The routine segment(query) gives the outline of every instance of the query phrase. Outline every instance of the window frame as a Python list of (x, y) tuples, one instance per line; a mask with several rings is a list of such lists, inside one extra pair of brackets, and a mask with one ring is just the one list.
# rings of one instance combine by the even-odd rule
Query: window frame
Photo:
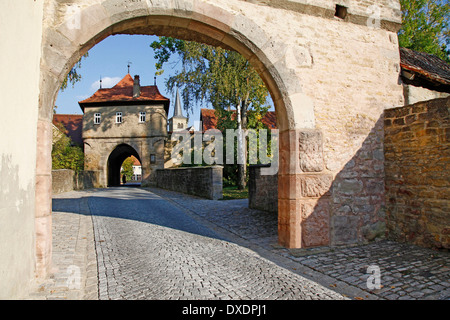
[(145, 111), (141, 111), (140, 113), (139, 111), (139, 115), (138, 122), (141, 123), (145, 123), (146, 121), (146, 113)]
[(94, 113), (94, 124), (100, 124), (101, 122), (101, 113)]
[[(123, 113), (121, 112), (116, 112), (116, 116), (115, 121), (116, 124), (121, 124), (123, 121)], [(119, 120), (121, 121), (118, 121)]]

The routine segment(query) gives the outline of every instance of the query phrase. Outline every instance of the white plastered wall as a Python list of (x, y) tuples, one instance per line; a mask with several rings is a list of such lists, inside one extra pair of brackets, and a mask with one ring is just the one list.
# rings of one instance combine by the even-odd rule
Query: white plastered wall
[(1, 73), (0, 82), (0, 108), (1, 112), (0, 139), (0, 299), (12, 299), (19, 298), (25, 295), (33, 282), (34, 277), (35, 243), (35, 183), (36, 161), (36, 144), (40, 67), (42, 30), (43, 0), (29, 1), (1, 0), (0, 5), (0, 49), (1, 53), (0, 66)]

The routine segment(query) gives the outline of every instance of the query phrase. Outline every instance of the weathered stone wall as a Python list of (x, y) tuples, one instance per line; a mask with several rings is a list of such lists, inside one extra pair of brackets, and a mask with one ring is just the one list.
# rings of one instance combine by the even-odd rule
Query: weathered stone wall
[(74, 177), (75, 173), (73, 170), (67, 169), (61, 169), (59, 170), (52, 170), (52, 190), (53, 194), (57, 194), (72, 191), (74, 190)]
[(52, 190), (53, 194), (56, 194), (76, 190), (80, 190), (92, 188), (96, 188), (100, 186), (99, 179), (100, 175), (100, 171), (82, 171), (77, 173), (72, 170), (68, 169), (61, 169), (59, 170), (52, 170)]
[(166, 169), (160, 169), (156, 170), (156, 187), (170, 190), (202, 197), (215, 200), (222, 198), (222, 189), (223, 167), (219, 166), (213, 166), (209, 167), (185, 167)]
[(101, 187), (100, 182), (100, 172), (98, 171), (80, 171), (80, 172), (74, 174), (74, 190), (81, 190)]
[(262, 165), (251, 165), (248, 169), (249, 178), (248, 182), (249, 200), (249, 208), (261, 210), (276, 213), (278, 212), (278, 178), (277, 174), (271, 175), (261, 175), (261, 168), (266, 167)]
[[(95, 139), (87, 138), (84, 140), (85, 144), (84, 153), (85, 151), (85, 165), (84, 169), (87, 171), (100, 171), (99, 184), (105, 188), (108, 184), (108, 159), (112, 152), (118, 145), (125, 144), (133, 148), (139, 156), (142, 167), (142, 181), (143, 185), (154, 185), (155, 181), (155, 170), (164, 167), (164, 137), (141, 137), (119, 137), (115, 138), (111, 138)], [(152, 154), (156, 155), (156, 159), (155, 163), (151, 163), (150, 155)]]
[[(285, 204), (284, 197), (290, 197), (289, 192), (296, 190), (299, 200), (295, 204), (295, 209), (301, 213), (302, 245), (308, 247), (368, 242), (385, 235), (385, 216), (384, 179), (383, 130), (382, 121), (378, 121), (357, 152), (345, 165), (343, 169), (334, 175), (324, 167), (322, 133), (316, 130), (298, 132), (294, 140), (298, 147), (297, 164), (301, 172), (295, 176), (285, 175), (280, 171), (278, 176), (259, 177), (257, 171), (261, 168), (250, 170), (249, 193), (249, 198), (255, 198), (255, 208), (270, 211), (278, 206), (278, 210)], [(273, 197), (263, 198), (268, 194), (261, 189), (268, 187), (271, 193), (276, 187), (281, 200)]]
[[(97, 107), (85, 107), (83, 119), (83, 139), (120, 137), (142, 137), (163, 136), (167, 136), (167, 116), (162, 104), (160, 105), (134, 105)], [(101, 113), (101, 122), (98, 124), (94, 124), (94, 113)], [(146, 121), (141, 123), (139, 120), (139, 112), (146, 112)], [(122, 112), (122, 123), (116, 123), (116, 112)]]
[(449, 114), (450, 106), (450, 98), (433, 100), (390, 110), (385, 111), (385, 163), (387, 210), (387, 225), (390, 238), (399, 241), (406, 241), (427, 247), (450, 248), (450, 118)]

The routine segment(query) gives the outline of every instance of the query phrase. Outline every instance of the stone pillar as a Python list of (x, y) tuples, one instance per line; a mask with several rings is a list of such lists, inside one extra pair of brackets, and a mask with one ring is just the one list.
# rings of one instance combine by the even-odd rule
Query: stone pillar
[(154, 149), (152, 145), (153, 141), (152, 139), (146, 139), (144, 143), (141, 144), (140, 157), (142, 158), (140, 159), (142, 170), (142, 183), (141, 181), (142, 186), (155, 186), (154, 179), (154, 164), (151, 163), (151, 155), (155, 153)]
[(211, 177), (210, 179), (211, 183), (210, 194), (209, 198), (215, 200), (222, 199), (223, 197), (223, 166), (219, 166), (218, 165), (210, 167), (211, 173)]
[(35, 214), (36, 242), (36, 275), (39, 277), (45, 277), (50, 270), (51, 265), (52, 245), (52, 165), (51, 160), (52, 138), (52, 125), (51, 121), (43, 119), (39, 119), (37, 129), (37, 149), (36, 172), (36, 189)]
[(323, 140), (321, 131), (310, 129), (304, 130), (290, 130), (280, 133), (280, 148), (279, 152), (280, 164), (278, 179), (278, 223), (279, 243), (288, 248), (294, 248), (309, 247), (329, 244), (330, 197), (328, 192), (333, 180), (332, 175), (325, 171), (323, 157)]
[(279, 243), (283, 246), (289, 248), (301, 248), (301, 228), (300, 203), (298, 197), (300, 193), (299, 186), (297, 183), (297, 175), (299, 174), (298, 141), (298, 130), (288, 130), (280, 133), (279, 150), (279, 159), (278, 188), (278, 233)]

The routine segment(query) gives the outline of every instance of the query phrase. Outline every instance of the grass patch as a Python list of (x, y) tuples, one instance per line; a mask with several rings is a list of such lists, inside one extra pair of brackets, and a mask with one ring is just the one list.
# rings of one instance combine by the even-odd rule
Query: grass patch
[(226, 186), (228, 187), (223, 187), (223, 199), (221, 200), (243, 199), (248, 199), (248, 187), (242, 190), (239, 190), (237, 186)]

